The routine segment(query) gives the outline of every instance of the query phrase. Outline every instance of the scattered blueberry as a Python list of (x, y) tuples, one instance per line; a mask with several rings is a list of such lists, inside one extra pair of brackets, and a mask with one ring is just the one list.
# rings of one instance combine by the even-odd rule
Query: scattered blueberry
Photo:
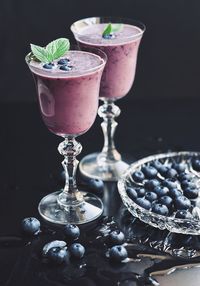
[(85, 250), (84, 246), (79, 243), (73, 243), (70, 247), (69, 249), (70, 253), (72, 256), (73, 257), (77, 259), (81, 259), (84, 255), (85, 254)]
[(109, 254), (110, 259), (116, 262), (120, 262), (127, 258), (128, 256), (128, 254), (126, 248), (120, 245), (115, 245), (117, 246), (114, 246), (110, 249)]
[(65, 241), (54, 240), (56, 241), (52, 241), (44, 245), (44, 246), (42, 250), (42, 252), (43, 256), (47, 256), (48, 253), (51, 248), (61, 248), (59, 249), (66, 247), (66, 245), (67, 245)]
[(175, 178), (177, 175), (177, 171), (175, 169), (171, 168), (169, 168), (166, 173), (165, 176), (167, 178)]
[(172, 208), (171, 207), (173, 203), (173, 199), (169, 196), (163, 196), (159, 199), (159, 203), (160, 203), (167, 206), (168, 208)]
[(21, 223), (23, 232), (27, 233), (25, 234), (33, 235), (37, 235), (40, 231), (40, 221), (37, 219), (33, 217), (27, 217), (29, 218), (24, 218)]
[(143, 197), (145, 195), (145, 191), (146, 192), (144, 188), (137, 188), (136, 190), (138, 198), (139, 197)]
[(177, 187), (177, 186), (176, 182), (170, 179), (165, 179), (167, 180), (164, 180), (162, 184), (164, 184), (162, 185), (168, 188), (168, 189), (172, 189)]
[(145, 177), (142, 171), (137, 171), (133, 173), (132, 176), (132, 177), (134, 181), (139, 183), (143, 181), (145, 178)]
[(191, 188), (189, 189), (196, 188), (196, 184), (189, 180), (185, 180), (181, 182), (181, 186), (184, 191), (186, 188)]
[(69, 61), (69, 59), (60, 59), (58, 62), (59, 65), (67, 65)]
[(166, 205), (165, 205), (158, 203), (159, 204), (154, 204), (152, 208), (152, 212), (157, 213), (157, 214), (167, 216), (169, 212), (169, 211)]
[(182, 195), (181, 191), (175, 188), (169, 190), (169, 195), (174, 199), (179, 196)]
[(67, 252), (66, 248), (62, 248), (62, 249), (59, 247), (54, 247), (50, 249), (47, 254), (48, 259), (52, 262), (57, 263), (55, 264), (60, 264), (64, 262), (65, 261), (66, 261), (67, 256)]
[(185, 172), (186, 166), (184, 163), (173, 163), (172, 167), (179, 173), (181, 173)]
[(124, 243), (125, 239), (124, 233), (119, 230), (116, 230), (112, 231), (109, 235), (109, 242), (113, 244), (114, 245), (120, 245)]
[(151, 205), (150, 201), (144, 198), (138, 198), (136, 201), (137, 204), (141, 207), (148, 210), (151, 208)]
[(194, 199), (198, 197), (198, 193), (199, 193), (198, 189), (194, 188), (189, 188), (189, 187), (185, 189), (184, 190), (184, 194), (187, 198), (192, 199)]
[(52, 69), (53, 65), (51, 63), (47, 63), (43, 65), (43, 68), (48, 69)]
[(60, 65), (60, 70), (67, 71), (68, 71), (72, 70), (72, 66), (66, 65), (62, 65), (61, 67)]
[(184, 219), (188, 219), (193, 218), (192, 214), (187, 210), (178, 210), (176, 213), (175, 217), (177, 218)]
[(195, 171), (200, 172), (200, 160), (198, 159), (193, 159), (192, 162), (192, 166)]
[(158, 172), (154, 167), (150, 166), (143, 166), (142, 168), (142, 172), (143, 172), (146, 178), (151, 179), (155, 178), (156, 177)]
[(94, 193), (103, 194), (104, 190), (104, 182), (100, 179), (90, 179), (87, 181), (87, 185), (88, 189), (92, 189), (91, 190), (96, 192)]
[(167, 195), (169, 193), (169, 189), (166, 187), (159, 186), (161, 187), (156, 187), (154, 190), (154, 191), (157, 195), (159, 197)]
[(80, 228), (79, 230), (78, 226), (72, 224), (68, 224), (64, 226), (64, 232), (67, 237), (68, 238), (72, 240), (75, 240), (79, 238), (80, 234)]
[(156, 199), (157, 201), (157, 197), (158, 197), (156, 193), (154, 192), (146, 192), (145, 196), (145, 200), (146, 199), (151, 202), (155, 201)]
[(191, 207), (191, 203), (189, 199), (182, 195), (180, 196), (179, 196), (174, 200), (174, 204), (176, 208), (177, 209), (181, 209), (179, 210), (185, 209), (185, 210), (190, 208)]
[(137, 194), (136, 190), (132, 188), (128, 187), (126, 191), (129, 198), (133, 200), (134, 202), (136, 200), (138, 195)]
[(159, 186), (160, 184), (160, 182), (158, 180), (154, 179), (150, 180), (149, 180), (145, 182), (145, 188), (149, 190), (153, 190), (154, 188)]

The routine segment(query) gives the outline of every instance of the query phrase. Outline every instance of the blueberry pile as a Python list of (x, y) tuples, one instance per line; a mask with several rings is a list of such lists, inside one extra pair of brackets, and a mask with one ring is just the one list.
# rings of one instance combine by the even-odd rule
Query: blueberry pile
[(49, 70), (54, 69), (58, 69), (64, 71), (68, 71), (72, 70), (73, 66), (71, 65), (70, 64), (70, 60), (67, 58), (63, 58), (59, 59), (57, 62), (51, 63), (53, 62), (47, 63), (46, 62), (43, 66), (44, 69), (48, 69)]
[[(85, 253), (85, 248), (82, 244), (76, 241), (80, 238), (81, 233), (78, 226), (73, 224), (66, 224), (63, 228), (63, 233), (66, 240), (54, 240), (47, 243), (43, 246), (42, 251), (42, 257), (51, 263), (57, 264), (61, 264), (67, 262), (70, 258), (75, 259), (80, 259), (84, 257)], [(108, 248), (108, 256), (111, 261), (119, 263), (126, 259), (128, 256), (127, 250), (123, 245), (125, 242), (125, 237), (124, 233), (117, 229), (115, 229), (109, 233), (107, 239), (106, 244)], [(27, 217), (29, 218), (24, 218), (21, 224), (22, 229), (23, 233), (30, 236), (34, 236), (39, 235), (41, 231), (40, 228), (41, 225), (38, 219), (33, 217)]]
[(135, 202), (135, 203), (143, 208), (159, 215), (174, 217), (184, 219), (194, 219), (192, 218), (200, 219), (195, 214), (194, 208), (199, 207), (199, 189), (200, 175), (197, 173), (200, 172), (200, 159), (196, 157), (194, 158), (190, 158), (183, 163), (170, 159), (164, 161), (160, 160), (155, 160), (143, 165), (142, 167), (137, 169), (131, 176), (131, 184), (127, 185), (126, 191), (129, 198)]

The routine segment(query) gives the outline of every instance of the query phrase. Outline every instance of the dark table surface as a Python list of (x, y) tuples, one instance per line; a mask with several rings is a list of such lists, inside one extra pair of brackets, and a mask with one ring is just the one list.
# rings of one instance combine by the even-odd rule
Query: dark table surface
[[(46, 264), (42, 260), (39, 253), (45, 242), (63, 238), (62, 231), (51, 226), (49, 231), (45, 232), (28, 243), (23, 238), (20, 232), (20, 222), (24, 217), (33, 216), (38, 217), (37, 206), (40, 199), (45, 195), (61, 188), (60, 175), (62, 169), (61, 164), (62, 158), (57, 151), (57, 146), (63, 140), (48, 131), (41, 120), (37, 103), (0, 103), (0, 117), (1, 121), (0, 130), (0, 217), (0, 285), (5, 286), (22, 285), (40, 285), (47, 286), (54, 285), (58, 286), (65, 285), (118, 285), (119, 281), (122, 281), (120, 285), (135, 285), (135, 272), (140, 273), (139, 266), (131, 270), (128, 263), (122, 266), (110, 265), (103, 252), (99, 252), (101, 248), (95, 243), (89, 246), (91, 253), (87, 254), (83, 262), (71, 262), (67, 265), (58, 267)], [(149, 98), (145, 100), (129, 100), (123, 99), (117, 103), (123, 111), (118, 119), (119, 124), (115, 138), (117, 147), (120, 152), (130, 154), (133, 158), (138, 159), (151, 154), (177, 150), (200, 150), (200, 135), (199, 130), (200, 114), (199, 110), (200, 98), (191, 98), (183, 99), (161, 99), (153, 100)], [(124, 211), (115, 183), (105, 184), (105, 191), (102, 198), (105, 206), (104, 215), (110, 217), (105, 219), (109, 221), (112, 215), (120, 227), (120, 221)], [(77, 139), (83, 144), (83, 150), (79, 158), (80, 159), (87, 154), (101, 149), (103, 142), (103, 138), (100, 127), (100, 121), (98, 117), (96, 122), (88, 132)], [(81, 232), (87, 234), (90, 238), (91, 232), (90, 227), (94, 230), (96, 226), (90, 226), (85, 229), (83, 225)], [(141, 280), (139, 285), (145, 285), (145, 281)], [(115, 228), (116, 224), (109, 224)], [(104, 224), (104, 219), (99, 223)], [(84, 243), (85, 235), (82, 239)]]

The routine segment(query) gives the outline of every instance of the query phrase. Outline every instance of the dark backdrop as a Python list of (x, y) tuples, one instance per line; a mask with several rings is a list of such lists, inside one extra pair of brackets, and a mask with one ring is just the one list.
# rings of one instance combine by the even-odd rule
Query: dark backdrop
[(200, 91), (199, 83), (200, 73), (199, 69), (200, 57), (200, 0), (118, 0), (114, 1), (108, 0), (103, 0), (99, 1), (93, 0), (1, 0), (0, 7), (0, 55), (1, 69), (0, 80), (0, 101), (33, 101), (35, 97), (35, 92), (30, 74), (24, 62), (24, 56), (29, 50), (29, 43), (44, 45), (50, 41), (59, 37), (66, 37), (73, 38), (69, 28), (73, 21), (87, 16), (106, 15), (122, 16), (140, 20), (146, 24), (147, 29), (144, 35), (139, 54), (137, 70), (132, 96), (126, 97), (126, 100), (135, 100), (136, 98), (173, 97), (194, 97), (199, 95)]

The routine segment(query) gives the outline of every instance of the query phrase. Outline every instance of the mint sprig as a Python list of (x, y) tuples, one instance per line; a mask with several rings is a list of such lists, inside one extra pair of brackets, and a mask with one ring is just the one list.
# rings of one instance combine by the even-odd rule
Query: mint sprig
[(32, 53), (40, 62), (44, 63), (48, 63), (61, 57), (68, 51), (70, 47), (70, 43), (68, 39), (64, 38), (60, 38), (58, 39), (53, 41), (49, 43), (46, 47), (42, 47), (37, 45), (31, 44), (31, 49)]
[(109, 23), (104, 30), (102, 35), (103, 37), (111, 35), (111, 34), (119, 31), (122, 30), (123, 26), (123, 24), (119, 23), (121, 24), (113, 24)]

